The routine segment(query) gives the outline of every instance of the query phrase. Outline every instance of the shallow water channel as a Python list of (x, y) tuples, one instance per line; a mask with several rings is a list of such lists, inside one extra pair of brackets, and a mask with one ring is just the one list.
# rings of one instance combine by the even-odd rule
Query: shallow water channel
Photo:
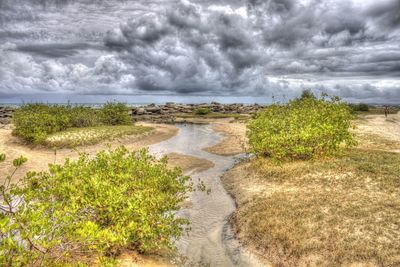
[(189, 219), (191, 223), (191, 230), (188, 235), (184, 235), (177, 242), (178, 253), (188, 261), (183, 265), (192, 266), (259, 266), (261, 265), (256, 258), (246, 251), (233, 236), (228, 221), (230, 216), (235, 209), (235, 204), (233, 199), (225, 190), (220, 180), (220, 176), (227, 170), (232, 167), (235, 162), (235, 158), (230, 156), (220, 156), (203, 151), (202, 149), (216, 144), (223, 138), (220, 134), (213, 131), (209, 125), (187, 124), (176, 125), (179, 129), (178, 134), (172, 138), (163, 142), (150, 146), (150, 152), (157, 155), (166, 154), (173, 152), (203, 158), (213, 162), (215, 166), (205, 171), (191, 175), (194, 182), (200, 178), (211, 191), (209, 195), (204, 192), (194, 192), (189, 195), (189, 204), (179, 211), (178, 215)]

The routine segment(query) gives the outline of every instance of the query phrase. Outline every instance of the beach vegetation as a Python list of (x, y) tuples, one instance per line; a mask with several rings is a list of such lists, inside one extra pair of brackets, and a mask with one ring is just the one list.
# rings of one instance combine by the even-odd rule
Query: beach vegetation
[(59, 132), (64, 131), (69, 128), (73, 128), (92, 127), (102, 125), (127, 125), (132, 124), (128, 111), (128, 107), (122, 103), (108, 103), (98, 109), (88, 107), (67, 105), (52, 105), (36, 103), (34, 104), (27, 104), (20, 107), (16, 110), (13, 119), (14, 127), (13, 134), (20, 137), (29, 143), (38, 144), (43, 144), (49, 135)]
[(290, 101), (286, 104), (274, 103), (255, 115), (254, 119), (249, 122), (247, 134), (249, 141), (250, 151), (259, 155), (266, 155), (277, 161), (299, 159), (308, 159), (329, 156), (339, 153), (343, 146), (350, 146), (355, 144), (353, 136), (350, 130), (353, 117), (348, 106), (337, 97), (327, 98), (325, 96), (318, 98), (307, 93), (307, 95)]
[(349, 104), (350, 107), (352, 111), (357, 112), (368, 112), (370, 109), (369, 105), (365, 103), (351, 104), (353, 103)]
[[(77, 160), (66, 159), (65, 164), (50, 164), (48, 171), (27, 173), (25, 177), (16, 184), (10, 183), (12, 175), (5, 177), (5, 183), (0, 188), (1, 199), (0, 228), (0, 266), (75, 266), (112, 264), (120, 252), (127, 249), (143, 252), (174, 248), (174, 241), (182, 235), (189, 226), (188, 221), (175, 215), (179, 205), (187, 196), (187, 192), (193, 190), (193, 185), (188, 176), (183, 175), (181, 169), (168, 167), (166, 157), (158, 160), (145, 150), (130, 152), (124, 146), (113, 150), (98, 152), (94, 158), (82, 153)], [(16, 170), (27, 160), (22, 157), (13, 161)], [(0, 154), (0, 161), (5, 161), (5, 154)]]
[(212, 111), (209, 108), (205, 107), (202, 107), (198, 108), (194, 110), (194, 114), (199, 115), (206, 115), (210, 113)]

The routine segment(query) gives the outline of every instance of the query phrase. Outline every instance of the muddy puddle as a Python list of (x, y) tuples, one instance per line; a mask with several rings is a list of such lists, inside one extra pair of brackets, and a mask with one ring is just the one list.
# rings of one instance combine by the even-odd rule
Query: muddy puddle
[(176, 125), (179, 129), (178, 134), (172, 138), (160, 143), (150, 146), (150, 152), (157, 155), (172, 153), (177, 153), (184, 154), (206, 159), (213, 162), (215, 166), (205, 171), (193, 174), (190, 174), (194, 182), (200, 179), (204, 182), (207, 188), (212, 190), (209, 194), (202, 192), (194, 192), (189, 195), (188, 203), (177, 214), (190, 220), (191, 224), (191, 231), (177, 241), (178, 255), (186, 260), (178, 265), (193, 266), (262, 266), (255, 257), (245, 250), (234, 237), (229, 226), (229, 217), (235, 209), (235, 202), (225, 190), (220, 180), (220, 176), (227, 170), (233, 166), (237, 158), (230, 156), (221, 156), (209, 153), (202, 149), (219, 143), (222, 138), (220, 134), (213, 131), (209, 125), (184, 124)]

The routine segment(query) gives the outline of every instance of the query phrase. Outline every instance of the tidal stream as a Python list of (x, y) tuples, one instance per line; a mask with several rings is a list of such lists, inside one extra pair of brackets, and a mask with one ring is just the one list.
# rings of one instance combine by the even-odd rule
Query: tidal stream
[(187, 259), (186, 266), (262, 266), (257, 259), (243, 248), (235, 238), (232, 233), (229, 223), (229, 217), (235, 209), (235, 203), (231, 196), (226, 192), (220, 180), (222, 174), (234, 165), (236, 158), (231, 156), (221, 156), (209, 153), (201, 149), (217, 144), (223, 138), (220, 134), (213, 131), (209, 125), (187, 124), (176, 125), (179, 129), (178, 134), (172, 138), (163, 142), (150, 146), (150, 152), (157, 155), (167, 154), (172, 152), (194, 156), (199, 158), (203, 158), (213, 162), (215, 166), (205, 171), (193, 174), (189, 173), (194, 181), (201, 179), (208, 189), (212, 189), (209, 195), (204, 192), (196, 191), (189, 195), (188, 204), (178, 212), (178, 215), (187, 218), (191, 223), (191, 230), (188, 235), (184, 235), (177, 242), (178, 253)]

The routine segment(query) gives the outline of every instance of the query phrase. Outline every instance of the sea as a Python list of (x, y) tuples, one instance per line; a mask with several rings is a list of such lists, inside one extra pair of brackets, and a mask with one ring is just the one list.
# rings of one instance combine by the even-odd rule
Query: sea
[(73, 95), (51, 94), (12, 95), (0, 95), (0, 106), (4, 106), (17, 107), (24, 104), (33, 103), (58, 104), (72, 104), (96, 107), (108, 102), (122, 102), (127, 104), (130, 106), (140, 106), (154, 103), (155, 104), (163, 104), (170, 102), (185, 104), (193, 104), (217, 102), (223, 104), (239, 103), (248, 104), (265, 104), (272, 103), (272, 97), (248, 96), (210, 96), (178, 95)]

